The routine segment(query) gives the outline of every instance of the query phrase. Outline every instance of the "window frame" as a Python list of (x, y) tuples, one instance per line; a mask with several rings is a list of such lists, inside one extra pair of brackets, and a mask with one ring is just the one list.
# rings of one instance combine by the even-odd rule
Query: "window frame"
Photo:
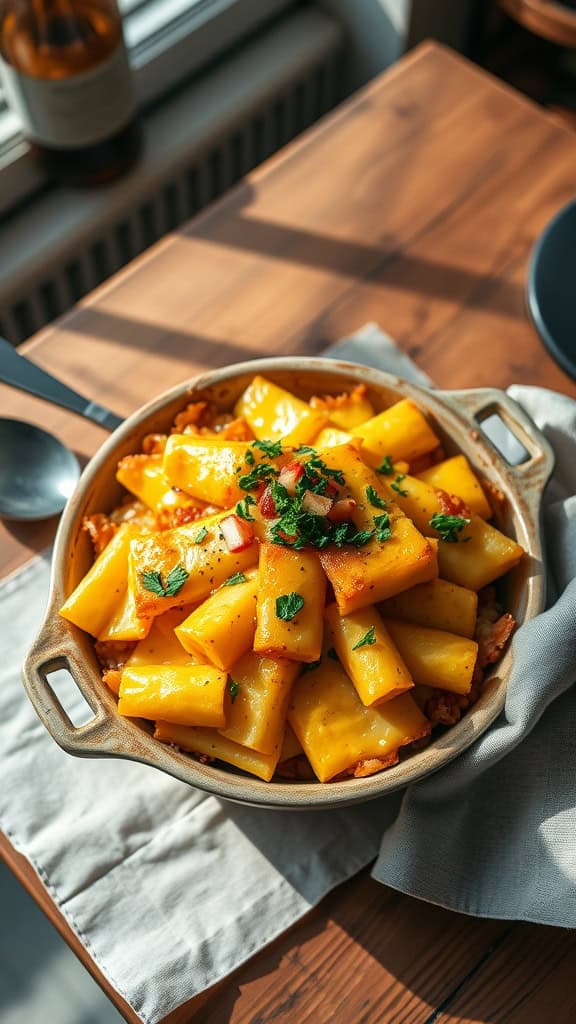
[[(191, 7), (190, 0), (119, 0), (130, 62), (133, 71), (136, 94), (140, 108), (144, 109), (199, 72), (205, 66), (288, 8), (295, 5), (296, 0), (195, 0)], [(47, 184), (41, 172), (31, 159), (29, 148), (19, 129), (16, 115), (8, 109), (0, 91), (0, 218)]]

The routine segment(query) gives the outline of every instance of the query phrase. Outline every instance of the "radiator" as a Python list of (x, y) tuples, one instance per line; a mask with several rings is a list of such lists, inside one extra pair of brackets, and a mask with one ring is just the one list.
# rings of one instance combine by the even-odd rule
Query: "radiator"
[(113, 185), (90, 191), (57, 188), (30, 201), (0, 226), (0, 333), (16, 345), (72, 306), (75, 302), (167, 232), (210, 203), (244, 175), (338, 103), (343, 94), (345, 43), (342, 29), (335, 20), (311, 8), (290, 15), (172, 97), (145, 118), (145, 153), (137, 168)]

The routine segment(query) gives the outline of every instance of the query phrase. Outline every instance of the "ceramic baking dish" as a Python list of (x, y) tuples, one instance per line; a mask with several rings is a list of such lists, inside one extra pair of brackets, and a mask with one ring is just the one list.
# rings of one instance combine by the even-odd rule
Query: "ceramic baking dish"
[[(429, 775), (456, 757), (486, 730), (503, 708), (512, 659), (510, 648), (490, 673), (481, 698), (461, 721), (421, 751), (406, 755), (397, 766), (369, 777), (329, 783), (280, 781), (267, 783), (223, 767), (198, 762), (192, 757), (152, 738), (150, 724), (118, 715), (115, 698), (102, 681), (91, 638), (59, 616), (58, 609), (92, 562), (91, 542), (81, 527), (84, 515), (113, 508), (122, 493), (114, 474), (120, 457), (138, 450), (144, 434), (168, 429), (176, 413), (191, 399), (210, 399), (220, 410), (228, 410), (256, 372), (305, 398), (318, 393), (336, 393), (363, 382), (377, 412), (404, 396), (413, 398), (429, 417), (449, 453), (464, 452), (480, 475), (504, 492), (506, 501), (497, 524), (525, 548), (528, 555), (506, 580), (506, 605), (520, 625), (541, 612), (546, 598), (540, 523), (541, 496), (553, 466), (553, 453), (547, 441), (518, 405), (499, 389), (444, 391), (426, 389), (367, 367), (320, 358), (291, 357), (252, 361), (221, 369), (182, 384), (144, 406), (115, 431), (88, 464), (61, 520), (54, 548), (51, 591), (45, 620), (22, 669), (24, 684), (35, 709), (54, 740), (66, 751), (77, 756), (126, 758), (146, 763), (222, 798), (267, 807), (301, 809), (345, 805), (374, 798)], [(67, 668), (94, 713), (92, 721), (75, 728), (49, 685), (48, 675), (58, 668)], [(506, 462), (483, 433), (481, 423), (491, 413), (497, 413), (527, 451), (525, 461), (513, 467)]]

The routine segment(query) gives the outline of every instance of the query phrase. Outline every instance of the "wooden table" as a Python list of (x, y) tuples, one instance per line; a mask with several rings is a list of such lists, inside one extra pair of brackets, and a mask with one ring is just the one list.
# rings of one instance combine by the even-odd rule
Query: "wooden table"
[[(241, 187), (140, 258), (71, 313), (24, 346), (29, 356), (93, 398), (125, 415), (154, 394), (202, 369), (269, 353), (320, 352), (332, 341), (370, 320), (378, 320), (442, 387), (536, 383), (576, 396), (576, 385), (551, 361), (525, 317), (524, 288), (528, 255), (536, 237), (559, 206), (573, 196), (576, 186), (576, 137), (517, 94), (437, 45), (424, 45), (249, 177)], [(475, 920), (409, 899), (370, 880), (366, 873), (339, 888), (300, 923), (219, 986), (171, 1015), (168, 1021), (247, 1024), (341, 1024), (483, 1022), (494, 1024), (568, 1024), (576, 1019), (576, 937), (567, 931), (524, 924)], [(46, 425), (87, 459), (104, 438), (100, 428), (0, 387), (1, 411)], [(129, 1022), (138, 1019), (105, 981), (26, 862), (0, 837), (1, 854)], [(0, 554), (5, 574), (48, 542), (53, 525), (1, 527)]]

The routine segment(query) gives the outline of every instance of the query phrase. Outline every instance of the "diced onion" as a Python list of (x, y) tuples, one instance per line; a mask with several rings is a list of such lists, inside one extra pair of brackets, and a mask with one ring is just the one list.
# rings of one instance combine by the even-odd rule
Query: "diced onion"
[(278, 479), (278, 483), (285, 487), (289, 495), (293, 497), (296, 492), (296, 484), (304, 474), (304, 469), (303, 464), (296, 460), (289, 463), (281, 469)]
[(304, 492), (302, 500), (302, 508), (306, 511), (312, 514), (325, 517), (329, 512), (332, 506), (332, 499), (308, 490)]
[(230, 552), (238, 552), (244, 550), (252, 544), (254, 539), (254, 533), (249, 523), (232, 514), (220, 521), (220, 529), (227, 547)]

